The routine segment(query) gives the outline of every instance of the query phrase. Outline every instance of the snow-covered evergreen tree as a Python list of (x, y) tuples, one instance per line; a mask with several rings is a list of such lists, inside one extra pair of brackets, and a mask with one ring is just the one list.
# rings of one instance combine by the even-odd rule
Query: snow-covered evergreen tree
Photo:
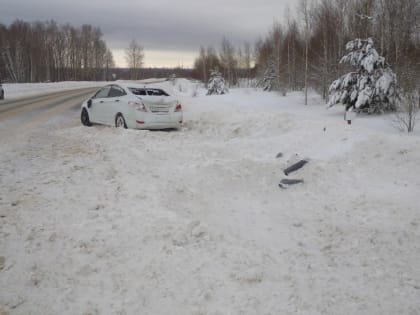
[(278, 75), (277, 75), (274, 62), (272, 60), (268, 61), (263, 74), (262, 77), (258, 83), (258, 87), (262, 87), (264, 91), (271, 91), (276, 88), (276, 84), (278, 80)]
[(211, 70), (210, 74), (210, 78), (208, 84), (208, 90), (207, 95), (219, 95), (228, 93), (228, 89), (225, 81), (222, 75), (217, 69), (213, 70)]
[(343, 104), (347, 110), (363, 111), (370, 113), (379, 113), (396, 109), (396, 102), (398, 98), (397, 84), (396, 75), (385, 61), (384, 57), (380, 56), (374, 47), (373, 39), (369, 38), (365, 40), (356, 39), (347, 43), (346, 48), (348, 54), (341, 59), (340, 63), (348, 64), (352, 66), (358, 67), (358, 71), (348, 73), (333, 82), (329, 89), (329, 107), (339, 103)]

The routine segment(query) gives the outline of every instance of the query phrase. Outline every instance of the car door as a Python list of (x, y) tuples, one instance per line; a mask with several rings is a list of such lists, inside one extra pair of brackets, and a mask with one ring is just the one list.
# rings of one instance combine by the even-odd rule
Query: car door
[(89, 117), (92, 122), (106, 124), (105, 113), (106, 102), (108, 98), (109, 93), (111, 89), (111, 86), (106, 86), (102, 88), (92, 97), (91, 101), (90, 99), (91, 104), (89, 108)]
[(105, 103), (104, 114), (104, 118), (107, 124), (115, 125), (115, 118), (118, 113), (125, 113), (124, 105), (126, 105), (124, 100), (126, 95), (127, 95), (123, 88), (117, 85), (112, 85), (107, 99)]

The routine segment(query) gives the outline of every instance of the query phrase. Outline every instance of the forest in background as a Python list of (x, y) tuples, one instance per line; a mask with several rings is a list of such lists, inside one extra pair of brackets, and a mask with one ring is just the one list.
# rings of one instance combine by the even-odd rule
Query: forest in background
[[(326, 99), (328, 95), (328, 88), (332, 81), (349, 71), (349, 66), (339, 64), (340, 59), (345, 53), (345, 44), (352, 39), (372, 37), (379, 54), (383, 56), (396, 74), (401, 87), (408, 91), (418, 89), (420, 85), (420, 0), (300, 0), (294, 9), (276, 14), (279, 18), (283, 16), (282, 23), (275, 22), (264, 36), (257, 40), (251, 38), (240, 46), (236, 46), (224, 36), (219, 47), (204, 45), (200, 47), (199, 54), (192, 69), (168, 69), (144, 68), (142, 62), (138, 78), (170, 76), (175, 73), (180, 76), (188, 76), (207, 82), (212, 69), (218, 68), (230, 86), (237, 86), (241, 84), (258, 85), (268, 76), (273, 80), (270, 89), (286, 92), (310, 87), (317, 91)], [(132, 78), (130, 69), (116, 69), (111, 51), (106, 45), (100, 28), (89, 25), (75, 27), (68, 24), (60, 25), (54, 21), (30, 23), (18, 20), (7, 26), (0, 24), (0, 80), (10, 82), (50, 82), (72, 80), (93, 80), (97, 81)]]
[(8, 26), (0, 24), (0, 77), (4, 80), (15, 82), (49, 82), (79, 80), (107, 80), (111, 78), (111, 68), (115, 67), (112, 54), (102, 37), (103, 35), (100, 29), (91, 25), (84, 25), (79, 28), (74, 27), (69, 24), (59, 25), (54, 21), (29, 23), (17, 20)]
[(54, 21), (28, 23), (20, 20), (16, 20), (8, 26), (0, 24), (0, 82), (47, 82), (70, 81), (105, 81), (119, 79), (137, 79), (153, 77), (169, 77), (175, 75), (181, 77), (191, 77), (191, 69), (175, 68), (155, 68), (145, 67), (143, 63), (144, 56), (143, 47), (134, 40), (130, 44), (126, 49), (127, 68), (116, 68), (112, 53), (107, 46), (100, 28), (89, 25), (83, 25), (77, 28), (69, 24), (60, 25)]
[(230, 86), (238, 84), (239, 79), (257, 79), (252, 81), (256, 85), (269, 75), (273, 81), (272, 90), (286, 91), (301, 90), (308, 86), (315, 89), (326, 99), (328, 95), (328, 88), (334, 80), (349, 71), (349, 67), (338, 63), (345, 53), (345, 46), (347, 42), (356, 38), (373, 38), (377, 51), (393, 69), (397, 76), (400, 86), (407, 91), (419, 89), (420, 83), (420, 0), (316, 0), (312, 1), (300, 0), (296, 5), (294, 15), (287, 9), (283, 23), (274, 23), (266, 35), (258, 40), (252, 50), (250, 43), (245, 43), (240, 47), (236, 47), (224, 37), (218, 50), (211, 46), (202, 46), (194, 65), (194, 77), (207, 82), (210, 70), (217, 67), (221, 72)]

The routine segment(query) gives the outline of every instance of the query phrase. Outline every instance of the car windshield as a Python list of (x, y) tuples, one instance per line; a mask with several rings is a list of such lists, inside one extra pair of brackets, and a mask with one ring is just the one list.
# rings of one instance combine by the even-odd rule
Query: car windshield
[(141, 88), (129, 88), (129, 89), (134, 95), (145, 96), (147, 95), (152, 96), (170, 96), (166, 92), (160, 89)]

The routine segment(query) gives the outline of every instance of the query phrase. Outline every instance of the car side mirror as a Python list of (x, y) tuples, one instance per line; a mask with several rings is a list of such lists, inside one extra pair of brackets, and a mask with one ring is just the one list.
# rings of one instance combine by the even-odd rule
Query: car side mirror
[(89, 99), (87, 103), (87, 107), (90, 108), (92, 105), (92, 99)]

